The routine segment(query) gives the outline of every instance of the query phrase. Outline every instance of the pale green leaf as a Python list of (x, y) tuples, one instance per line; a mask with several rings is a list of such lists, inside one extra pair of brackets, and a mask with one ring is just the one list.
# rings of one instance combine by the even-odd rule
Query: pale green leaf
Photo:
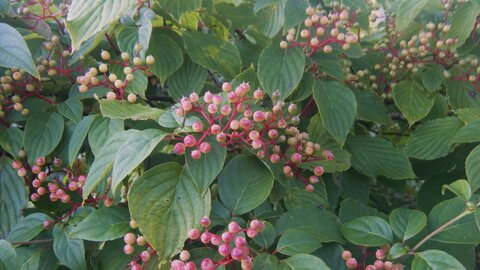
[(100, 105), (100, 109), (103, 116), (118, 119), (146, 120), (149, 119), (157, 121), (160, 117), (163, 112), (163, 110), (145, 105), (141, 104), (132, 104), (125, 100), (119, 101), (103, 99), (99, 101)]
[(433, 97), (429, 96), (423, 88), (422, 85), (412, 80), (404, 80), (399, 83), (394, 87), (393, 94), (394, 99), (395, 103), (411, 125), (423, 118), (429, 113), (434, 103)]

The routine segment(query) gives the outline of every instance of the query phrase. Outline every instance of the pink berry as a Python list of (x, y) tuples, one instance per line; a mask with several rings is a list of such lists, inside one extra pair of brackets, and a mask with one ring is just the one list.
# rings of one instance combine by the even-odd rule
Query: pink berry
[(244, 83), (240, 84), (240, 86), (245, 93), (249, 92), (250, 91), (250, 87), (249, 83), (242, 82)]
[(252, 130), (251, 132), (250, 130), (249, 137), (252, 140), (258, 139), (260, 137), (260, 133), (256, 130)]
[(313, 175), (311, 177), (310, 175), (309, 181), (311, 184), (315, 184), (319, 182), (319, 180), (317, 176)]
[(333, 153), (327, 150), (325, 150), (322, 152), (322, 156), (327, 160), (333, 160), (334, 158), (334, 157)]
[(187, 250), (183, 250), (181, 251), (179, 256), (180, 260), (184, 261), (188, 261), (190, 258), (190, 252)]
[(230, 253), (230, 248), (229, 244), (222, 244), (224, 245), (220, 245), (218, 249), (219, 254), (225, 257), (229, 255)]
[(355, 258), (350, 258), (346, 260), (346, 264), (347, 268), (352, 269), (354, 269), (358, 267), (358, 264)]
[(213, 99), (213, 94), (209, 91), (207, 91), (204, 96), (204, 101), (207, 103), (211, 103)]
[(141, 257), (142, 261), (146, 262), (149, 261), (149, 260), (151, 256), (150, 252), (146, 251), (144, 251), (141, 253)]
[(26, 169), (22, 167), (23, 168), (18, 169), (17, 173), (18, 175), (18, 176), (22, 177), (26, 176), (27, 172), (27, 171)]
[(223, 105), (221, 109), (221, 113), (222, 115), (227, 116), (231, 113), (232, 109), (229, 105)]
[(254, 149), (258, 149), (262, 148), (263, 144), (262, 140), (258, 139), (251, 142), (253, 143), (251, 144)]
[(216, 140), (221, 143), (225, 142), (226, 138), (227, 137), (225, 133), (222, 132), (216, 135)]
[(183, 261), (179, 260), (175, 260), (171, 262), (171, 269), (174, 270), (184, 270), (185, 263)]
[(211, 129), (212, 134), (216, 134), (220, 133), (221, 129), (221, 127), (219, 125), (215, 124), (211, 126), (210, 131)]
[(43, 157), (39, 157), (35, 160), (37, 161), (35, 162), (37, 166), (41, 166), (45, 165), (45, 158)]
[(17, 170), (20, 170), (18, 169), (22, 168), (22, 163), (20, 161), (16, 160), (14, 161), (13, 161), (11, 165), (12, 167), (13, 168)]
[(114, 205), (114, 200), (111, 198), (106, 198), (104, 201), (104, 206), (106, 207), (110, 207)]
[(291, 156), (291, 161), (294, 163), (300, 163), (302, 159), (302, 155), (299, 153), (293, 153)]
[(208, 232), (204, 232), (200, 237), (201, 242), (205, 244), (209, 243), (211, 240), (211, 234)]
[(64, 203), (68, 203), (70, 200), (70, 195), (66, 194), (65, 194), (61, 196), (61, 201)]
[(239, 225), (236, 221), (233, 221), (228, 224), (228, 231), (233, 234), (237, 234), (240, 230), (240, 226)]
[(79, 175), (77, 179), (79, 183), (85, 183), (86, 179), (86, 176), (84, 175)]
[(385, 261), (387, 262), (384, 262), (384, 266), (385, 270), (389, 270), (393, 269), (393, 263), (389, 261)]
[(244, 253), (243, 249), (239, 248), (240, 247), (236, 247), (232, 249), (231, 253), (231, 257), (235, 260), (241, 260), (244, 255)]
[(42, 187), (40, 187), (37, 189), (37, 193), (42, 196), (43, 194), (44, 196), (47, 192), (46, 188)]
[(381, 260), (375, 260), (374, 265), (375, 269), (383, 269), (384, 267), (384, 262)]
[(211, 145), (207, 142), (202, 142), (199, 146), (199, 151), (202, 153), (206, 154), (210, 152), (211, 150)]
[(187, 101), (182, 102), (182, 109), (186, 112), (190, 111), (191, 109), (192, 111), (193, 106), (191, 102), (189, 100), (185, 100)]
[(40, 167), (36, 165), (35, 165), (31, 167), (31, 170), (33, 174), (37, 174), (41, 171), (41, 167)]
[(184, 139), (184, 143), (186, 147), (193, 147), (196, 143), (196, 138), (192, 135), (187, 135)]
[(222, 102), (222, 97), (219, 95), (214, 95), (212, 99), (212, 102), (216, 105), (220, 105)]
[(253, 111), (249, 109), (248, 109), (244, 111), (244, 117), (247, 118), (251, 118), (253, 115)]
[(68, 184), (68, 188), (70, 191), (74, 191), (78, 189), (78, 184), (75, 182), (71, 182)]
[(42, 182), (40, 182), (42, 181), (38, 179), (34, 179), (32, 182), (32, 186), (36, 188), (40, 187)]
[(239, 101), (239, 96), (235, 93), (237, 92), (229, 92), (227, 96), (228, 101), (231, 103), (235, 103)]
[(180, 143), (176, 143), (174, 147), (174, 151), (177, 155), (181, 155), (185, 153), (186, 149), (186, 147), (184, 143), (178, 142)]
[(227, 231), (227, 232), (222, 233), (221, 237), (224, 242), (227, 243), (231, 242), (233, 240), (234, 234), (230, 232)]
[(133, 270), (142, 270), (142, 266), (138, 264), (132, 264), (130, 269)]
[(322, 176), (324, 173), (324, 168), (321, 166), (316, 166), (314, 169), (314, 174), (317, 176)]
[(265, 119), (265, 113), (261, 111), (255, 111), (253, 115), (253, 120), (257, 122), (263, 122)]
[(201, 262), (201, 269), (204, 270), (212, 270), (214, 266), (214, 262), (209, 258), (204, 258)]
[(203, 216), (205, 217), (202, 217), (200, 222), (203, 227), (208, 227), (210, 225), (211, 221), (209, 217), (207, 216)]
[(264, 92), (262, 90), (258, 89), (254, 91), (253, 95), (255, 99), (263, 99), (264, 97)]
[(214, 114), (217, 113), (218, 109), (218, 106), (217, 105), (212, 103), (213, 104), (209, 104), (207, 108), (207, 109), (210, 114)]
[(270, 156), (270, 161), (274, 164), (278, 163), (279, 162), (281, 158), (280, 155), (279, 155), (275, 153)]
[(313, 185), (309, 184), (305, 186), (305, 190), (308, 192), (313, 192), (315, 188), (314, 187)]
[(276, 139), (278, 136), (279, 135), (277, 130), (276, 129), (272, 129), (268, 131), (268, 135), (270, 139)]
[(246, 237), (240, 236), (239, 236), (235, 238), (235, 244), (237, 247), (241, 247), (245, 246), (247, 242), (245, 238)]
[(246, 232), (248, 237), (251, 238), (255, 238), (257, 235), (257, 231), (255, 229), (249, 228), (248, 228)]
[(48, 189), (50, 193), (54, 193), (58, 190), (58, 186), (57, 185), (53, 183), (49, 183), (48, 185)]
[(241, 118), (239, 122), (241, 128), (245, 129), (249, 129), (252, 125), (251, 119), (250, 121), (248, 118)]
[(199, 150), (193, 150), (191, 153), (191, 157), (194, 159), (200, 159), (202, 154), (201, 155), (201, 151)]
[(250, 222), (250, 228), (251, 228), (257, 231), (261, 231), (263, 229), (264, 225), (261, 221), (255, 219)]
[(128, 233), (126, 234), (125, 234), (124, 238), (124, 242), (127, 244), (133, 245), (136, 241), (136, 235), (133, 233)]
[(189, 97), (190, 101), (193, 103), (198, 102), (199, 98), (199, 95), (196, 93), (194, 92), (190, 94)]
[(124, 246), (124, 253), (128, 255), (128, 254), (132, 254), (134, 251), (134, 247), (132, 245), (128, 244)]
[(42, 223), (44, 229), (49, 229), (53, 224), (54, 223), (53, 220), (47, 220), (43, 221), (43, 225)]
[(30, 197), (30, 199), (34, 202), (38, 201), (40, 199), (40, 195), (37, 193), (32, 193)]
[(183, 270), (195, 270), (197, 269), (195, 263), (193, 262), (188, 262), (188, 264), (187, 262), (183, 268)]
[(224, 82), (222, 85), (222, 90), (225, 92), (230, 92), (232, 90), (232, 86), (230, 82)]
[(364, 269), (367, 270), (376, 270), (376, 268), (372, 265), (366, 265), (368, 266)]
[(62, 164), (62, 160), (58, 158), (54, 158), (53, 162), (52, 162), (55, 167), (60, 167)]
[(192, 126), (192, 130), (195, 132), (202, 132), (203, 130), (203, 123), (198, 121), (197, 121), (193, 123)]
[(191, 240), (195, 240), (199, 238), (200, 236), (200, 231), (197, 229), (192, 229), (188, 232), (188, 236)]
[(375, 254), (376, 258), (379, 260), (383, 260), (385, 257), (385, 251), (382, 249), (378, 249)]
[(215, 234), (212, 234), (211, 237), (211, 241), (210, 241), (213, 245), (218, 246), (222, 243), (222, 241), (221, 237)]

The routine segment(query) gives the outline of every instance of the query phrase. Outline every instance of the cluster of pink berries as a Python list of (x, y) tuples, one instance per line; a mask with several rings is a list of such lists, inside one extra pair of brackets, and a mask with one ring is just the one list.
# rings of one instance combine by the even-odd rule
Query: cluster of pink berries
[[(154, 57), (150, 55), (146, 57), (145, 62), (138, 56), (139, 52), (142, 48), (141, 44), (137, 43), (134, 48), (137, 55), (131, 60), (129, 54), (125, 52), (121, 53), (121, 61), (116, 61), (111, 59), (111, 54), (107, 51), (102, 51), (101, 56), (103, 60), (108, 61), (108, 64), (104, 63), (99, 64), (98, 69), (94, 67), (91, 68), (82, 76), (77, 77), (77, 83), (80, 83), (79, 90), (80, 92), (84, 93), (88, 91), (88, 89), (100, 86), (111, 89), (106, 95), (107, 100), (122, 100), (125, 94), (125, 90), (128, 84), (132, 82), (135, 78), (134, 72), (139, 71), (147, 72), (148, 66), (152, 65), (155, 61)], [(109, 73), (109, 65), (115, 65), (123, 69), (124, 79), (121, 78), (110, 69)], [(132, 92), (127, 95), (127, 100), (132, 103), (136, 102), (138, 96)], [(133, 68), (129, 65), (133, 63)]]
[[(130, 269), (135, 270), (141, 270), (156, 252), (147, 242), (144, 236), (134, 234), (136, 233), (128, 232), (130, 233), (125, 234), (124, 239), (125, 244), (124, 249), (124, 253), (128, 255), (135, 253), (135, 243), (139, 247), (146, 247), (146, 250), (143, 250), (140, 254), (136, 254), (135, 258), (129, 263)], [(135, 221), (131, 219), (130, 224), (131, 229), (137, 229), (137, 225)]]
[[(191, 229), (188, 234), (189, 239), (194, 240), (199, 240), (206, 245), (212, 245), (216, 247), (218, 252), (223, 258), (215, 262), (210, 258), (205, 258), (200, 262), (200, 270), (213, 270), (222, 265), (227, 265), (236, 262), (240, 262), (242, 270), (251, 270), (253, 266), (253, 258), (248, 245), (245, 235), (249, 238), (254, 238), (265, 229), (264, 223), (258, 220), (252, 220), (249, 225), (248, 228), (242, 229), (238, 223), (234, 221), (230, 222), (226, 231), (218, 234), (209, 231), (208, 228), (211, 224), (209, 217), (203, 217), (201, 220), (201, 224), (204, 229), (204, 233), (197, 229)], [(171, 262), (171, 270), (196, 270), (197, 266), (191, 260), (189, 263), (190, 253), (185, 250), (180, 253), (180, 258)]]
[(378, 249), (375, 253), (375, 257), (376, 259), (373, 264), (369, 265), (363, 265), (358, 263), (356, 259), (352, 257), (352, 253), (346, 249), (342, 254), (342, 258), (345, 262), (348, 269), (367, 270), (403, 270), (403, 264), (395, 264), (390, 261), (386, 261), (386, 253), (384, 249)]
[(284, 49), (291, 47), (305, 47), (308, 56), (311, 56), (320, 49), (327, 54), (333, 51), (332, 44), (338, 44), (344, 50), (349, 50), (352, 45), (357, 43), (359, 38), (358, 34), (351, 33), (352, 27), (358, 27), (357, 19), (360, 10), (353, 11), (350, 15), (349, 8), (335, 1), (331, 5), (331, 9), (328, 13), (325, 9), (309, 7), (306, 10), (307, 17), (304, 22), (305, 28), (300, 31), (300, 36), (304, 41), (296, 41), (297, 30), (293, 28), (289, 29), (287, 34), (285, 40), (280, 42), (280, 47)]
[(194, 134), (189, 134), (183, 137), (183, 141), (175, 144), (174, 149), (175, 153), (181, 155), (186, 153), (187, 149), (191, 149), (190, 155), (194, 159), (199, 159), (202, 155), (207, 154), (211, 151), (211, 144), (206, 140), (208, 136), (214, 136), (221, 146), (236, 149), (240, 146), (246, 146), (256, 153), (259, 158), (264, 158), (275, 164), (279, 163), (284, 165), (283, 171), (286, 176), (290, 178), (296, 177), (304, 182), (308, 191), (314, 191), (314, 184), (319, 181), (318, 177), (323, 175), (325, 169), (321, 166), (315, 166), (313, 175), (305, 179), (301, 174), (300, 164), (322, 160), (331, 160), (335, 157), (329, 150), (321, 150), (320, 144), (309, 141), (309, 135), (304, 132), (300, 132), (296, 126), (301, 122), (297, 111), (297, 105), (293, 103), (287, 106), (283, 101), (278, 100), (278, 93), (274, 93), (272, 97), (274, 104), (272, 109), (267, 111), (262, 109), (252, 110), (253, 103), (260, 103), (265, 95), (261, 89), (257, 89), (251, 94), (250, 84), (244, 82), (234, 89), (230, 82), (226, 82), (221, 86), (224, 93), (214, 94), (207, 91), (202, 100), (196, 92), (187, 97), (182, 98), (176, 112), (178, 116), (185, 117), (190, 114), (200, 115), (203, 119), (192, 124), (192, 130)]

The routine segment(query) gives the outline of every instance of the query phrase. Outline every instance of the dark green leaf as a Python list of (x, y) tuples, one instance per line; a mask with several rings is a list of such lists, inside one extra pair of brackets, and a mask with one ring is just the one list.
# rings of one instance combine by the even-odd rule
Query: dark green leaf
[(169, 13), (176, 19), (179, 20), (182, 14), (188, 11), (195, 10), (199, 8), (200, 8), (202, 1), (200, 0), (183, 1), (181, 0), (159, 0), (158, 3)]
[(11, 270), (15, 270), (19, 269), (19, 263), (15, 249), (12, 246), (8, 241), (1, 239), (0, 240), (0, 250), (3, 252), (0, 252), (0, 269)]
[(439, 89), (442, 84), (444, 79), (444, 75), (443, 74), (444, 70), (441, 66), (437, 65), (433, 66), (429, 66), (423, 71), (422, 76), (422, 82), (424, 87), (430, 92), (435, 92)]
[(18, 152), (23, 148), (23, 135), (24, 137), (23, 131), (16, 127), (10, 127), (8, 128), (0, 127), (0, 147), (3, 147), (2, 148), (13, 156), (16, 157), (18, 156)]
[(461, 198), (466, 202), (470, 201), (469, 200), (472, 195), (472, 190), (470, 184), (466, 180), (462, 179), (460, 179), (450, 184), (442, 186), (442, 194), (444, 194), (447, 189), (454, 193), (456, 196)]
[(479, 94), (475, 88), (472, 84), (466, 81), (447, 80), (445, 83), (447, 90), (448, 97), (449, 103), (454, 109), (471, 108), (475, 108), (480, 109), (480, 98)]
[(161, 83), (163, 83), (176, 71), (182, 66), (183, 60), (183, 54), (181, 49), (176, 42), (171, 39), (168, 35), (161, 31), (156, 30), (152, 34), (149, 47), (147, 54), (152, 55), (155, 59), (154, 64), (150, 66), (149, 70), (158, 77)]
[(77, 124), (82, 120), (83, 106), (82, 102), (79, 100), (74, 98), (70, 98), (65, 101), (65, 102), (61, 103), (58, 105), (58, 109), (59, 113), (63, 115), (65, 117), (71, 120), (76, 124)]
[(458, 130), (458, 131), (452, 139), (452, 143), (467, 143), (480, 141), (480, 136), (477, 135), (480, 134), (480, 120), (476, 120), (467, 124)]
[(415, 253), (415, 257), (412, 263), (412, 269), (419, 270), (446, 270), (444, 269), (467, 270), (464, 266), (453, 257), (449, 254), (443, 251), (437, 250), (428, 250), (426, 251)]
[(394, 233), (398, 237), (403, 241), (405, 241), (413, 237), (422, 231), (425, 227), (427, 223), (427, 219), (426, 215), (422, 212), (417, 210), (413, 210), (401, 208), (393, 210), (390, 216), (390, 225)]
[(62, 116), (57, 113), (51, 113), (46, 112), (42, 113), (37, 113), (31, 116), (27, 122), (25, 128), (24, 143), (28, 158), (29, 163), (33, 164), (36, 158), (40, 157), (44, 157), (51, 153), (59, 143), (61, 139), (64, 127), (64, 121)]
[(69, 237), (92, 241), (107, 241), (116, 239), (124, 236), (130, 229), (130, 217), (127, 208), (101, 208), (92, 212), (77, 225), (73, 228), (69, 234)]
[(304, 253), (306, 254), (310, 253), (314, 251), (322, 246), (322, 244), (319, 240), (312, 236), (308, 230), (296, 229), (292, 229), (284, 232), (280, 238), (278, 242), (276, 250), (281, 253), (287, 255), (291, 256)]
[(41, 213), (35, 213), (26, 217), (16, 224), (13, 228), (8, 235), (6, 239), (11, 242), (21, 242), (28, 241), (32, 239), (36, 236), (42, 231), (44, 230), (43, 226), (43, 222), (52, 219), (45, 214)]
[(283, 32), (287, 32), (290, 28), (295, 26), (301, 22), (305, 21), (305, 11), (306, 9), (309, 5), (307, 0), (287, 0), (285, 5), (284, 12), (284, 20)]
[(480, 161), (480, 146), (477, 146), (476, 148), (471, 151), (466, 160), (465, 167), (467, 178), (472, 188), (472, 191), (476, 191), (480, 186), (480, 166), (478, 166), (478, 165)]
[(93, 115), (90, 115), (81, 120), (79, 124), (76, 126), (71, 138), (70, 139), (68, 150), (68, 157), (69, 164), (71, 167), (76, 160), (80, 149), (84, 141), (87, 136), (90, 127), (97, 116)]
[(181, 97), (186, 96), (193, 92), (200, 93), (203, 87), (208, 76), (207, 70), (201, 66), (191, 61), (189, 57), (185, 56), (183, 65), (174, 73), (170, 77), (167, 81), (169, 95), (176, 99), (180, 99)]
[(395, 102), (398, 107), (407, 119), (410, 124), (411, 125), (423, 118), (429, 113), (434, 103), (434, 99), (428, 95), (421, 85), (415, 81), (411, 80), (404, 80), (397, 84), (394, 88), (393, 93)]
[(54, 241), (53, 245), (53, 249), (55, 254), (62, 264), (68, 267), (73, 270), (85, 270), (87, 269), (85, 257), (85, 250), (83, 240), (77, 239), (71, 239), (68, 235), (72, 227), (62, 227), (62, 224), (56, 224), (53, 229), (52, 233)]
[(475, 24), (476, 26), (477, 17), (480, 12), (480, 4), (469, 2), (458, 8), (451, 18), (451, 30), (446, 34), (444, 38), (452, 38), (458, 40), (452, 47), (457, 48), (463, 45), (474, 29)]
[(388, 244), (392, 242), (393, 238), (393, 234), (391, 229), (388, 223), (384, 220), (378, 217), (374, 216), (368, 216), (364, 217), (360, 217), (341, 225), (341, 231), (344, 237), (349, 241), (354, 244), (364, 246), (380, 246)]

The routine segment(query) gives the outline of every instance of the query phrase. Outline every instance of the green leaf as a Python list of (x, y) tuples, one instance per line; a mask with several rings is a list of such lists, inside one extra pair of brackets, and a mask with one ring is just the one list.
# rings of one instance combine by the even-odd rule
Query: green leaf
[(340, 244), (336, 243), (329, 243), (324, 245), (313, 254), (317, 256), (323, 260), (331, 269), (340, 270), (348, 270), (344, 261), (341, 256), (344, 250), (344, 249)]
[(323, 72), (341, 82), (343, 82), (345, 77), (341, 60), (337, 57), (330, 57), (327, 55), (323, 54), (319, 54), (319, 56), (317, 57), (313, 56), (318, 59), (315, 63), (317, 64), (318, 70)]
[(119, 119), (113, 119), (105, 117), (98, 117), (93, 123), (89, 131), (88, 136), (88, 142), (93, 153), (96, 155), (101, 147), (105, 144), (107, 140), (113, 136), (116, 133), (124, 130), (124, 121)]
[(271, 255), (267, 253), (261, 253), (256, 256), (254, 261), (253, 262), (253, 270), (275, 270), (278, 264), (278, 258), (273, 255)]
[(116, 239), (124, 236), (128, 232), (130, 231), (130, 224), (129, 226), (130, 218), (129, 213), (127, 208), (106, 208), (101, 208), (92, 212), (69, 232), (69, 237), (92, 241), (107, 241)]
[(478, 146), (472, 150), (466, 158), (465, 167), (467, 178), (471, 186), (473, 192), (479, 189), (480, 187), (480, 166), (478, 166), (478, 165), (480, 161), (480, 146)]
[(426, 214), (422, 212), (417, 210), (413, 210), (401, 208), (396, 208), (390, 215), (390, 225), (394, 233), (398, 237), (403, 241), (405, 241), (413, 237), (422, 231), (425, 227), (427, 223), (427, 219)]
[(259, 88), (260, 84), (258, 80), (257, 74), (253, 65), (253, 64), (241, 73), (234, 77), (231, 83), (232, 85), (232, 89), (234, 89), (242, 83), (244, 82), (248, 82), (250, 86), (251, 89), (255, 89)]
[(135, 104), (130, 103), (125, 100), (120, 101), (103, 99), (99, 100), (101, 113), (104, 117), (108, 117), (118, 119), (146, 120), (150, 119), (157, 121), (160, 117), (163, 112), (163, 110), (145, 105), (135, 103)]
[[(470, 214), (464, 217), (445, 228), (431, 238), (433, 240), (444, 243), (457, 244), (476, 244), (480, 243), (480, 232), (475, 220), (475, 216)], [(429, 232), (432, 232), (452, 219), (465, 211), (465, 201), (462, 199), (457, 197), (442, 202), (435, 206), (431, 211), (428, 217), (428, 228)]]
[(461, 198), (467, 203), (470, 199), (472, 195), (472, 191), (470, 185), (467, 180), (461, 179), (450, 184), (442, 186), (442, 194), (444, 194), (446, 189), (450, 190), (452, 192), (457, 196)]
[(382, 175), (392, 179), (403, 179), (414, 178), (415, 176), (410, 163), (406, 155), (400, 150), (394, 147), (391, 142), (382, 139), (378, 139), (367, 136), (351, 136), (347, 141), (346, 148), (350, 153), (352, 157), (351, 161), (354, 168), (358, 171), (369, 176), (375, 176)]
[(283, 32), (287, 32), (290, 28), (295, 26), (301, 22), (305, 21), (305, 11), (309, 4), (307, 0), (287, 0), (285, 5), (284, 12), (284, 19)]
[(368, 216), (364, 217), (360, 217), (341, 225), (341, 231), (344, 237), (350, 242), (357, 245), (366, 246), (380, 246), (388, 244), (393, 241), (393, 234), (391, 229), (388, 223), (384, 220), (378, 217), (374, 216)]
[(276, 235), (276, 233), (275, 229), (271, 223), (267, 221), (264, 221), (264, 229), (262, 232), (258, 233), (254, 240), (257, 244), (265, 249), (267, 249), (274, 243)]
[(358, 111), (357, 113), (357, 117), (362, 120), (377, 122), (383, 124), (389, 124), (392, 122), (388, 115), (388, 111), (382, 98), (378, 95), (372, 91), (365, 90), (353, 89), (357, 102)]
[(477, 120), (480, 120), (480, 109), (474, 108), (462, 108), (464, 109), (460, 109), (455, 112), (459, 118), (467, 124)]
[(390, 249), (388, 252), (387, 257), (387, 258), (392, 260), (398, 258), (407, 254), (409, 250), (406, 246), (405, 248), (401, 243), (395, 243)]
[(396, 13), (396, 28), (400, 31), (404, 31), (415, 19), (420, 13), (425, 5), (427, 4), (427, 0), (409, 1), (411, 0), (401, 0), (397, 8)]
[(149, 47), (147, 53), (148, 55), (152, 55), (155, 59), (154, 64), (149, 67), (150, 71), (157, 76), (162, 84), (176, 71), (182, 66), (183, 60), (183, 55), (182, 50), (176, 42), (171, 39), (168, 35), (161, 31), (155, 30), (152, 34)]
[(65, 24), (72, 41), (72, 48), (74, 51), (79, 49), (82, 43), (105, 29), (118, 20), (125, 14), (135, 9), (137, 1), (133, 0), (73, 0), (69, 10)]
[(442, 84), (444, 80), (444, 74), (443, 76), (444, 68), (438, 65), (433, 65), (435, 66), (427, 66), (427, 68), (423, 71), (421, 75), (423, 86), (430, 92), (435, 92), (439, 89)]
[(283, 267), (279, 269), (284, 270), (330, 270), (330, 268), (319, 258), (315, 256), (307, 254), (297, 254), (282, 261), (281, 265), (283, 265)]
[(69, 98), (64, 102), (59, 104), (58, 107), (58, 112), (62, 115), (68, 119), (72, 120), (75, 124), (77, 124), (82, 120), (83, 106), (82, 102), (80, 100), (73, 98)]
[(285, 1), (278, 1), (274, 0), (272, 4), (265, 8), (259, 11), (256, 15), (259, 20), (256, 24), (260, 32), (264, 35), (269, 38), (274, 38), (281, 29), (284, 22), (284, 13)]
[(62, 227), (62, 224), (56, 224), (53, 229), (52, 234), (54, 242), (53, 243), (53, 250), (55, 254), (62, 264), (68, 267), (73, 270), (82, 270), (87, 269), (86, 265), (85, 254), (85, 250), (83, 240), (77, 239), (72, 239), (67, 236), (72, 227)]
[(28, 200), (27, 197), (27, 190), (25, 187), (23, 179), (17, 175), (17, 171), (11, 167), (12, 160), (5, 155), (0, 158), (0, 237), (5, 238), (9, 232), (20, 219), (24, 208), (26, 208)]
[(289, 99), (293, 102), (298, 102), (303, 100), (309, 97), (313, 92), (314, 87), (315, 83), (315, 78), (312, 74), (308, 73), (305, 73), (296, 89), (293, 92), (289, 97)]
[(310, 234), (307, 230), (297, 229), (292, 229), (284, 232), (280, 238), (278, 242), (276, 250), (281, 253), (285, 255), (291, 256), (304, 253), (306, 254), (311, 253), (321, 247), (322, 243), (317, 239)]
[[(148, 48), (151, 41), (152, 29), (152, 25), (151, 21), (149, 17), (154, 15), (152, 10), (146, 9), (141, 9), (140, 14), (141, 12), (142, 19), (138, 21), (141, 23), (137, 26), (125, 26), (118, 32), (117, 37), (117, 41), (119, 48), (122, 52), (127, 52), (131, 56), (137, 55), (137, 51), (135, 51), (135, 45), (139, 43), (142, 47), (138, 52), (138, 56), (142, 59), (145, 59), (145, 53)], [(158, 46), (162, 44), (160, 42), (156, 44)]]
[(381, 213), (374, 208), (370, 207), (359, 201), (351, 198), (343, 200), (340, 204), (339, 217), (341, 222), (345, 223), (351, 221), (356, 218), (366, 216), (377, 216), (386, 219), (388, 218), (385, 214)]
[(29, 215), (16, 224), (13, 228), (8, 235), (6, 239), (11, 242), (21, 242), (28, 241), (32, 239), (36, 236), (42, 231), (44, 231), (43, 222), (52, 219), (45, 214), (41, 213), (35, 213), (30, 215)]
[(185, 166), (194, 181), (197, 188), (201, 194), (205, 194), (208, 188), (222, 170), (225, 162), (226, 156), (226, 148), (221, 146), (213, 136), (209, 136), (206, 141), (211, 144), (211, 151), (206, 154), (202, 154), (201, 159), (193, 159), (190, 154), (191, 150), (187, 151), (185, 155)]
[(395, 103), (401, 111), (411, 125), (423, 118), (429, 113), (434, 103), (434, 99), (427, 94), (423, 88), (422, 85), (412, 80), (405, 80), (398, 83), (394, 88), (393, 92), (393, 96)]
[(444, 269), (466, 270), (466, 268), (452, 256), (444, 251), (436, 250), (428, 250), (426, 251), (414, 253), (416, 254), (412, 263), (412, 269), (419, 270), (446, 270)]
[(305, 55), (302, 49), (298, 47), (287, 49), (283, 49), (276, 43), (274, 42), (262, 50), (258, 64), (258, 74), (259, 80), (265, 91), (271, 96), (274, 92), (278, 90), (280, 94), (280, 99), (284, 99), (290, 95), (298, 85), (303, 75), (305, 62)]
[(38, 79), (40, 79), (40, 75), (33, 60), (29, 49), (25, 41), (20, 34), (16, 29), (9, 25), (4, 23), (0, 23), (0, 35), (2, 38), (0, 41), (0, 66), (8, 68), (18, 68), (25, 71), (29, 73)]
[(8, 241), (1, 239), (0, 240), (0, 250), (3, 252), (0, 252), (0, 269), (11, 270), (15, 270), (19, 269), (19, 263), (15, 249), (12, 246)]
[(21, 130), (17, 127), (10, 127), (8, 128), (0, 127), (0, 147), (2, 148), (13, 156), (16, 157), (18, 156), (18, 152), (23, 148), (23, 137), (24, 135), (22, 130)]
[(188, 95), (193, 92), (200, 93), (203, 87), (208, 76), (207, 70), (201, 66), (191, 61), (189, 57), (185, 55), (183, 66), (170, 76), (170, 77), (167, 81), (169, 95), (175, 99), (179, 99), (183, 97)]
[(136, 221), (140, 230), (147, 240), (157, 252), (161, 261), (165, 261), (182, 250), (188, 231), (192, 228), (198, 228), (200, 220), (203, 216), (208, 215), (211, 207), (210, 202), (210, 194), (208, 191), (203, 198), (197, 190), (193, 181), (179, 164), (175, 163), (164, 163), (154, 167), (138, 177), (131, 187), (128, 195), (129, 207), (132, 218)]
[(351, 89), (337, 82), (325, 82), (317, 81), (315, 85), (313, 96), (314, 96), (319, 112), (321, 118), (326, 129), (339, 144), (343, 146), (350, 129), (352, 126), (355, 118), (357, 107), (355, 96)]
[[(227, 164), (218, 177), (219, 193), (220, 198), (224, 204), (230, 211), (236, 215), (243, 214), (255, 208), (267, 199), (273, 187), (274, 178), (272, 174), (268, 169), (261, 161), (254, 157), (249, 157), (241, 155), (234, 158)], [(244, 169), (248, 167), (248, 171)]]
[(202, 0), (192, 0), (188, 1), (176, 0), (158, 0), (158, 3), (169, 13), (178, 21), (180, 19), (181, 15), (188, 11), (195, 10), (201, 7)]
[(60, 114), (56, 113), (43, 112), (41, 113), (37, 113), (31, 116), (28, 120), (25, 127), (24, 144), (28, 157), (28, 162), (32, 165), (37, 157), (44, 157), (51, 153), (59, 143), (61, 139), (64, 127), (64, 119)]
[(457, 132), (463, 125), (462, 121), (455, 117), (448, 117), (446, 118), (429, 121), (418, 127), (411, 135), (405, 150), (410, 157), (420, 159), (433, 160), (445, 156), (453, 150), (454, 146), (452, 143), (453, 138)]
[(311, 235), (322, 242), (334, 242), (343, 243), (345, 241), (340, 232), (340, 226), (338, 218), (331, 212), (314, 206), (301, 205), (286, 212), (280, 217), (275, 225), (276, 226), (277, 234), (281, 234), (292, 229), (299, 229), (308, 231)]
[(446, 34), (444, 38), (447, 39), (449, 38), (458, 39), (457, 43), (453, 44), (453, 48), (457, 48), (464, 44), (467, 39), (470, 35), (473, 30), (474, 32), (474, 27), (476, 24), (477, 17), (480, 12), (480, 5), (472, 2), (469, 2), (458, 8), (452, 16), (451, 19), (451, 30)]
[(112, 190), (115, 191), (117, 187), (125, 177), (139, 165), (143, 160), (147, 158), (154, 149), (167, 134), (163, 131), (155, 129), (149, 129), (130, 134), (124, 144), (123, 144), (115, 155), (113, 162), (112, 183)]
[(480, 109), (480, 97), (477, 91), (473, 85), (467, 81), (447, 80), (445, 83), (447, 90), (448, 97), (449, 103), (454, 109), (471, 108), (475, 108)]
[(96, 115), (89, 115), (91, 116), (87, 116), (81, 120), (79, 124), (76, 126), (72, 136), (70, 139), (68, 149), (68, 157), (69, 164), (71, 167), (76, 160), (80, 149), (84, 141), (93, 122), (97, 117)]
[(226, 78), (231, 79), (241, 71), (242, 62), (239, 51), (234, 44), (222, 40), (212, 35), (203, 34), (199, 32), (194, 32), (190, 33), (184, 33), (185, 49), (189, 55), (192, 61), (208, 69), (218, 72), (226, 77)]
[(458, 131), (452, 139), (453, 144), (454, 143), (467, 143), (480, 141), (480, 136), (477, 135), (480, 134), (480, 120), (476, 120), (469, 123), (464, 126), (459, 130)]
[(8, 14), (8, 13), (10, 6), (10, 0), (0, 0), (0, 13), (7, 14)]

